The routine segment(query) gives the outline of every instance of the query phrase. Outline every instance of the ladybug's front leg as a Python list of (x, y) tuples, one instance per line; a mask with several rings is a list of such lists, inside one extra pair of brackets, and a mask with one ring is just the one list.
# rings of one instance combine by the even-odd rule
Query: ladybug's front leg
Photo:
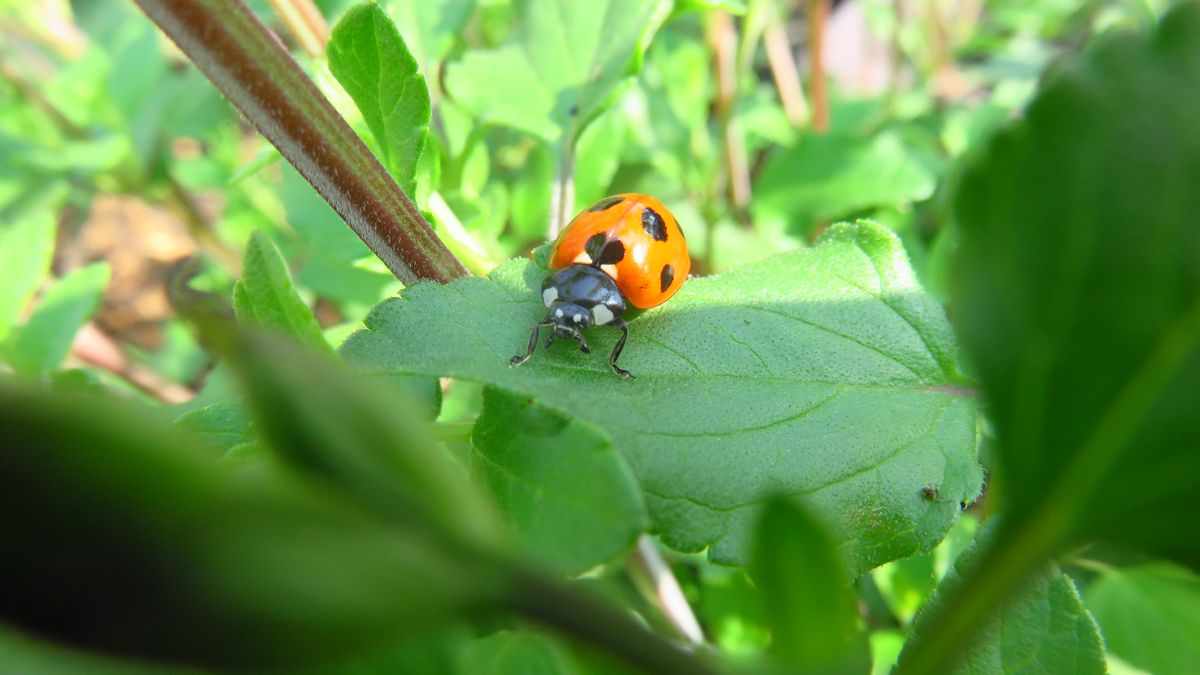
[(622, 335), (618, 340), (610, 356), (610, 367), (613, 372), (619, 376), (626, 379), (633, 379), (635, 376), (630, 372), (619, 367), (616, 362), (622, 352), (629, 334), (627, 324), (620, 318), (612, 320), (608, 325), (622, 330)]
[[(519, 366), (531, 358), (537, 346), (540, 328), (543, 327), (553, 327), (552, 322), (544, 321), (533, 325), (528, 347), (527, 354), (514, 356), (510, 361), (510, 366)], [(551, 332), (551, 340), (553, 337), (553, 332)]]

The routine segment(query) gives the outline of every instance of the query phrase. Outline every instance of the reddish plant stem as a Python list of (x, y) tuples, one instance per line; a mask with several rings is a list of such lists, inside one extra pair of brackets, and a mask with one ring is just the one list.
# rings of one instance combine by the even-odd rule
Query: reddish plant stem
[(829, 8), (829, 0), (808, 0), (809, 51), (810, 63), (810, 89), (812, 100), (812, 127), (814, 132), (823, 133), (829, 129), (829, 107), (823, 58), (825, 31)]
[(415, 206), (274, 37), (240, 0), (135, 0), (142, 9), (309, 182), (401, 281), (407, 284), (424, 279), (446, 282), (467, 275), (467, 270), (439, 240)]

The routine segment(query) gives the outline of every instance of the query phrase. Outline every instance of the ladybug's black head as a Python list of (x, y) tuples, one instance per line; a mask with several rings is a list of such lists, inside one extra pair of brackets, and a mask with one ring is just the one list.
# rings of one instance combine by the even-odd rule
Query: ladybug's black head
[(555, 334), (561, 338), (575, 338), (580, 330), (588, 328), (591, 324), (592, 318), (591, 311), (577, 304), (571, 303), (554, 302), (550, 308), (547, 317), (554, 325)]

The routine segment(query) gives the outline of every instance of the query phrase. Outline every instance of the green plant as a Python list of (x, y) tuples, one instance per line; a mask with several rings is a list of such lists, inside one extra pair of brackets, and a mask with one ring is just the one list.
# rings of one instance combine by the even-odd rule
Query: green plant
[[(771, 2), (522, 0), (345, 3), (137, 0), (144, 14), (104, 3), (62, 5), (75, 35), (42, 10), (0, 5), (15, 47), (0, 47), (0, 149), (15, 160), (0, 167), (0, 429), (0, 672), (565, 672), (1103, 672), (1114, 665), (1184, 673), (1196, 669), (1200, 536), (1190, 512), (1200, 477), (1195, 392), (1200, 390), (1200, 167), (1200, 5), (1122, 2), (986, 4), (981, 14), (949, 16), (945, 2), (914, 16), (862, 2), (867, 18), (917, 85), (896, 78), (875, 96), (815, 95), (811, 118), (830, 121), (823, 134), (787, 105), (784, 8)], [(508, 365), (540, 315), (545, 248), (521, 255), (564, 225), (578, 202), (632, 190), (657, 193), (680, 216), (700, 271), (671, 302), (634, 317), (624, 361), (640, 377), (623, 382), (591, 355), (552, 351), (516, 370)], [(152, 286), (102, 245), (131, 236), (107, 210), (142, 209), (181, 242), (150, 271), (172, 303), (144, 342), (113, 323), (122, 288)], [(18, 64), (27, 52), (52, 65), (45, 88)], [(805, 39), (823, 40), (822, 3), (813, 1)], [(155, 25), (179, 47), (184, 59), (163, 50)], [(616, 337), (596, 332), (592, 349), (605, 353)], [(291, 55), (263, 20), (304, 52)], [(804, 81), (825, 83), (818, 59)]]

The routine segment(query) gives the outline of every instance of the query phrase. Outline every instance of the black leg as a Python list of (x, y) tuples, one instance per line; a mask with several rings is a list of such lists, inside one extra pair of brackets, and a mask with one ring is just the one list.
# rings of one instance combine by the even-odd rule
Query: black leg
[(590, 354), (590, 349), (584, 336), (582, 333), (576, 333), (576, 337), (580, 344), (580, 351), (585, 354)]
[[(541, 322), (533, 325), (529, 343), (527, 353), (523, 355), (514, 356), (510, 361), (510, 366), (519, 366), (528, 360), (533, 354), (536, 348), (540, 329), (542, 327), (549, 327), (553, 325), (548, 322)], [(550, 338), (553, 339), (553, 331)]]
[(635, 377), (632, 373), (619, 367), (616, 362), (623, 350), (628, 336), (628, 328), (626, 323), (620, 319), (615, 319), (607, 325), (618, 328), (623, 332), (615, 345), (610, 357), (610, 367), (614, 373), (623, 378), (632, 379)]

